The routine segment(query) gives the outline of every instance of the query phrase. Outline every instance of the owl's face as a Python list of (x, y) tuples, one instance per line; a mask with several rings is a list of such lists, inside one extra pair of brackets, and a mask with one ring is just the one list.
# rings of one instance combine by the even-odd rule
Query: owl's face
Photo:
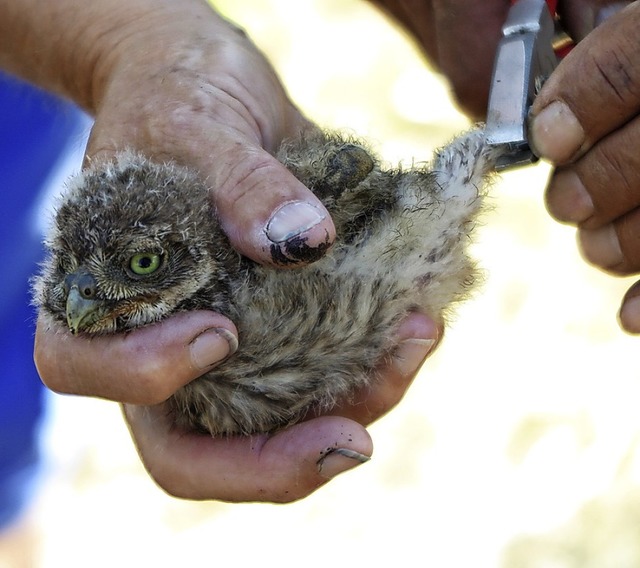
[(47, 243), (50, 254), (35, 284), (37, 302), (58, 320), (66, 324), (73, 333), (108, 333), (123, 329), (136, 327), (157, 321), (172, 312), (215, 277), (217, 265), (209, 240), (213, 221), (206, 190), (197, 181), (179, 169), (152, 165), (138, 157), (127, 157), (106, 171), (86, 172), (74, 181), (56, 214), (55, 225)]

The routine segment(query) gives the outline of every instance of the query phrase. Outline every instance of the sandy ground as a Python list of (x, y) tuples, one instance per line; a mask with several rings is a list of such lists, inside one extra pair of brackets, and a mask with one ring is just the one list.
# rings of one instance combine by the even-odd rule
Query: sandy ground
[[(620, 332), (614, 315), (628, 282), (612, 279), (583, 264), (575, 250), (573, 230), (556, 224), (545, 214), (541, 196), (550, 168), (540, 165), (504, 175), (493, 190), (493, 211), (486, 216), (473, 251), (487, 273), (482, 292), (462, 309), (438, 352), (429, 360), (400, 407), (371, 428), (376, 448), (373, 461), (340, 477), (304, 501), (287, 506), (183, 502), (167, 496), (152, 483), (140, 465), (115, 403), (52, 395), (52, 412), (45, 443), (51, 458), (46, 483), (31, 515), (41, 537), (35, 566), (42, 568), (217, 566), (325, 566), (392, 562), (398, 566), (495, 568), (640, 567), (640, 499), (636, 485), (640, 472), (638, 455), (640, 372), (634, 355), (638, 340)], [(272, 59), (295, 101), (320, 124), (347, 129), (369, 138), (387, 162), (428, 160), (434, 150), (469, 125), (451, 104), (445, 85), (431, 73), (409, 42), (372, 9), (357, 0), (225, 1), (215, 4), (247, 30)]]

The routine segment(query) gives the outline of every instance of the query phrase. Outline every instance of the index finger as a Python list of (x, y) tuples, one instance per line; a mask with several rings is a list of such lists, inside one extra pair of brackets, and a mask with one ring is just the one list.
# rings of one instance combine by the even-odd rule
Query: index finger
[(41, 379), (48, 387), (57, 392), (97, 397), (135, 404), (156, 404), (164, 401), (181, 387), (201, 375), (233, 352), (237, 346), (237, 332), (233, 323), (225, 317), (211, 312), (200, 311), (178, 314), (162, 322), (129, 332), (106, 336), (75, 336), (45, 315), (40, 315), (36, 332), (34, 358)]
[(636, 40), (640, 31), (640, 4), (633, 3), (610, 18), (592, 32), (570, 52), (546, 82), (531, 108), (530, 131), (532, 145), (539, 156), (558, 164), (570, 162), (582, 155), (598, 141), (624, 124), (637, 114), (640, 109), (640, 46)]

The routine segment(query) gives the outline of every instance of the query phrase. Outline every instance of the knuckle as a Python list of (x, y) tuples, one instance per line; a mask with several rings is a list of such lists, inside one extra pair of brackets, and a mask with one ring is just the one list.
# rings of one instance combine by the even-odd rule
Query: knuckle
[(158, 365), (146, 364), (131, 374), (128, 381), (131, 386), (131, 391), (126, 397), (126, 402), (139, 405), (152, 406), (160, 404), (164, 402), (171, 397), (174, 391), (171, 381), (163, 380), (167, 371)]
[(632, 125), (617, 131), (614, 135), (595, 145), (579, 164), (578, 170), (581, 183), (589, 194), (594, 207), (593, 214), (581, 222), (581, 226), (588, 228), (596, 228), (619, 217), (636, 208), (640, 203), (640, 159), (636, 155), (638, 133), (637, 126)]
[(603, 84), (606, 91), (610, 93), (619, 104), (625, 105), (632, 101), (636, 102), (640, 93), (640, 86), (634, 72), (629, 60), (625, 55), (623, 50), (618, 50), (605, 53), (594, 58), (594, 67), (602, 84)]
[[(637, 205), (640, 192), (640, 188), (637, 170), (637, 164), (635, 159), (619, 148), (602, 146), (597, 157), (599, 169), (606, 171), (602, 183), (603, 187), (608, 187), (609, 200), (603, 195), (601, 201), (605, 201), (604, 205), (616, 206), (624, 208), (619, 213), (623, 213), (625, 208)], [(608, 193), (603, 190), (602, 194)], [(614, 186), (613, 191), (610, 186)]]
[(200, 497), (199, 494), (190, 489), (189, 486), (184, 483), (184, 480), (173, 475), (168, 475), (161, 470), (155, 471), (149, 469), (149, 474), (157, 485), (166, 493), (170, 496), (179, 499), (187, 499), (192, 500), (203, 499), (206, 497)]
[(77, 394), (67, 381), (65, 376), (50, 371), (48, 365), (36, 356), (34, 359), (37, 371), (43, 384), (52, 391), (58, 394)]
[(238, 157), (229, 165), (226, 171), (221, 173), (219, 181), (215, 186), (214, 198), (218, 207), (231, 210), (247, 206), (255, 206), (256, 195), (264, 195), (265, 181), (277, 179), (280, 175), (282, 166), (274, 161), (276, 160), (269, 155), (251, 154), (245, 154), (242, 158)]
[(166, 361), (161, 354), (133, 353), (121, 357), (126, 367), (120, 370), (120, 378), (117, 382), (123, 390), (122, 394), (111, 398), (119, 401), (137, 405), (152, 406), (165, 402), (175, 391), (178, 375), (182, 366), (174, 361)]
[(616, 223), (616, 230), (623, 256), (623, 260), (613, 271), (620, 274), (629, 274), (637, 272), (640, 268), (640, 234), (637, 229), (640, 224), (640, 215), (637, 211), (625, 216)]
[(616, 18), (616, 22), (609, 26), (609, 22), (597, 29), (585, 41), (589, 48), (584, 53), (592, 65), (587, 66), (594, 70), (594, 80), (600, 84), (600, 88), (611, 96), (613, 103), (627, 107), (631, 105), (636, 106), (640, 95), (640, 62), (637, 38), (637, 33), (640, 26), (640, 10), (636, 6), (633, 11), (625, 14), (623, 19)]

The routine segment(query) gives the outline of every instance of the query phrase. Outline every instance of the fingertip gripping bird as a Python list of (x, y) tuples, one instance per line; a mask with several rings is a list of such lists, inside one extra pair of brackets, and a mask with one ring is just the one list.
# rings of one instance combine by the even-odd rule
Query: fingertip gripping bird
[[(270, 432), (300, 420), (309, 413), (325, 411), (376, 379), (376, 364), (394, 351), (394, 330), (408, 313), (418, 310), (443, 323), (454, 305), (468, 296), (478, 273), (467, 249), (499, 151), (487, 144), (482, 129), (461, 136), (437, 153), (432, 163), (407, 169), (385, 168), (362, 141), (318, 130), (283, 143), (277, 158), (320, 198), (331, 214), (336, 227), (336, 242), (316, 262), (286, 270), (259, 265), (235, 252), (222, 230), (209, 197), (209, 187), (195, 172), (172, 163), (157, 164), (133, 152), (120, 153), (113, 162), (93, 165), (70, 181), (47, 240), (48, 256), (34, 284), (35, 302), (43, 313), (78, 334), (113, 334), (148, 325), (181, 311), (207, 309), (226, 315), (237, 325), (240, 347), (226, 361), (176, 392), (168, 402), (177, 426), (220, 435)], [(277, 264), (297, 264), (297, 256), (274, 245), (271, 256)]]

